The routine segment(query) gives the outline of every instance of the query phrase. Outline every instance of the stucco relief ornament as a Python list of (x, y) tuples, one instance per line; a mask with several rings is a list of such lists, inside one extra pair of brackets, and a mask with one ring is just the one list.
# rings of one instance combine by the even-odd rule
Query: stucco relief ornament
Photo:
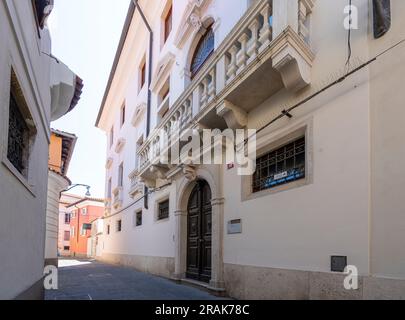
[(197, 177), (196, 168), (193, 166), (188, 165), (183, 168), (183, 172), (187, 180), (191, 181), (195, 181)]
[(194, 29), (198, 30), (202, 27), (202, 23), (200, 18), (197, 14), (193, 13), (190, 16), (189, 21), (191, 25)]

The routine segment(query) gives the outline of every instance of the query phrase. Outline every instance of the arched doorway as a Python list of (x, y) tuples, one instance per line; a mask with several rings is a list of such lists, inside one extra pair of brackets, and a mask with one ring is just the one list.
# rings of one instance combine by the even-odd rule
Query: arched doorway
[(199, 180), (192, 191), (188, 202), (187, 213), (187, 270), (186, 274), (187, 278), (193, 279), (198, 281), (207, 282), (211, 281), (211, 272), (212, 268), (211, 264), (212, 246), (212, 206), (211, 202), (212, 198), (211, 190), (209, 184), (204, 180)]

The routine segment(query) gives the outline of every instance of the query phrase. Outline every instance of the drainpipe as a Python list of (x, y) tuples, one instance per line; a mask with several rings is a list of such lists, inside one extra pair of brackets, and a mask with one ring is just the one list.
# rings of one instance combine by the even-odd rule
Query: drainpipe
[[(142, 19), (149, 33), (149, 56), (148, 61), (149, 65), (148, 72), (148, 87), (147, 110), (147, 115), (146, 134), (146, 138), (148, 138), (150, 131), (151, 108), (151, 101), (152, 95), (151, 88), (152, 72), (153, 50), (153, 33), (152, 29), (145, 16), (142, 9), (139, 4), (137, 0), (133, 0), (135, 7), (139, 12)], [(147, 196), (149, 192), (148, 188), (145, 185), (144, 192), (145, 195), (144, 200), (144, 205), (145, 209), (148, 209), (148, 198)]]
[(135, 6), (138, 10), (143, 21), (149, 33), (149, 59), (148, 57), (149, 62), (148, 75), (148, 82), (147, 115), (146, 135), (146, 139), (149, 136), (150, 132), (151, 107), (151, 102), (152, 94), (150, 86), (151, 86), (153, 53), (153, 32), (143, 12), (143, 11), (138, 2), (138, 0), (133, 0), (133, 2)]

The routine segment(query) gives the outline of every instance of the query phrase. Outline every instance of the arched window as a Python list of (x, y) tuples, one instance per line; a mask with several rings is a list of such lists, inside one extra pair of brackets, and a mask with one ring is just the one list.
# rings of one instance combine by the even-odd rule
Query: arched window
[(197, 46), (192, 59), (190, 71), (191, 71), (191, 76), (194, 77), (201, 68), (205, 62), (213, 52), (214, 50), (214, 33), (211, 26), (210, 26), (200, 40)]

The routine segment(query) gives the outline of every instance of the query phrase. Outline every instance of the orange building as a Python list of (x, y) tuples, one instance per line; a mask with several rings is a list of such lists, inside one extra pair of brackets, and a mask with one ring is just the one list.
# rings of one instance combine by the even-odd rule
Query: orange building
[(47, 201), (46, 224), (45, 255), (45, 261), (46, 265), (58, 265), (58, 241), (59, 227), (63, 227), (59, 223), (59, 204), (61, 192), (67, 188), (71, 184), (70, 180), (66, 176), (73, 153), (77, 139), (77, 138), (74, 134), (52, 129), (50, 139), (48, 163), (48, 182)]
[(71, 215), (70, 224), (70, 255), (76, 257), (87, 257), (88, 249), (87, 247), (88, 239), (91, 235), (92, 222), (104, 215), (104, 199), (98, 199), (86, 197), (74, 203), (67, 207)]

